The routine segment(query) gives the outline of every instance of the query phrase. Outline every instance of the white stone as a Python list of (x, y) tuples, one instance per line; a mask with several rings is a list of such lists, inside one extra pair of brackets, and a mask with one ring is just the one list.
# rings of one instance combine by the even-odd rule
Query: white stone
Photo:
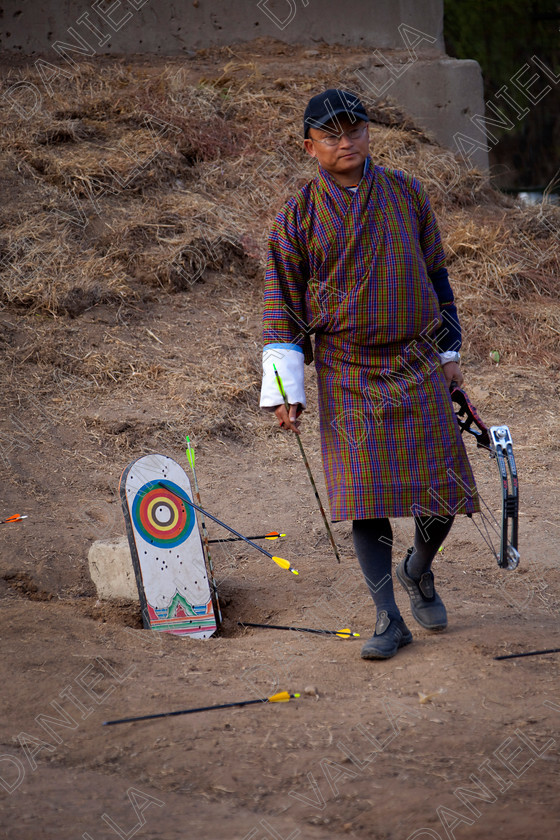
[(91, 578), (97, 589), (98, 598), (105, 600), (120, 599), (139, 601), (138, 590), (132, 562), (128, 540), (125, 536), (106, 540), (98, 540), (91, 545), (88, 556), (89, 569)]

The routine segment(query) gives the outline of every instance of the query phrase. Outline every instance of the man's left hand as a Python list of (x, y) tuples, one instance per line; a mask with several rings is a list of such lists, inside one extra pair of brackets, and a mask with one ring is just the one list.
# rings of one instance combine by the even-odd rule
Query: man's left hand
[(450, 389), (452, 381), (460, 388), (464, 380), (459, 364), (456, 362), (447, 362), (442, 368), (447, 385)]

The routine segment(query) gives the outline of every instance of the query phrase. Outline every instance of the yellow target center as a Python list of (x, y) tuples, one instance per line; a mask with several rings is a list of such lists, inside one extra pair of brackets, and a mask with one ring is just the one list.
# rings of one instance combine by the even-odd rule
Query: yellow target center
[(150, 502), (147, 509), (148, 520), (153, 527), (157, 528), (158, 531), (169, 531), (176, 527), (179, 517), (179, 510), (175, 502), (164, 496), (153, 498)]

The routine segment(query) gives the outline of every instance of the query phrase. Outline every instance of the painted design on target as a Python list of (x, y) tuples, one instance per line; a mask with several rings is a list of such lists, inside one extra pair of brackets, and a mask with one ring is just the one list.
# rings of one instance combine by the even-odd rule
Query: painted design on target
[(134, 498), (131, 512), (134, 525), (139, 534), (149, 543), (155, 546), (165, 548), (173, 548), (184, 542), (190, 535), (195, 524), (194, 510), (183, 502), (179, 496), (187, 496), (186, 492), (176, 484), (168, 480), (161, 480), (155, 487), (153, 481), (149, 482), (141, 487)]

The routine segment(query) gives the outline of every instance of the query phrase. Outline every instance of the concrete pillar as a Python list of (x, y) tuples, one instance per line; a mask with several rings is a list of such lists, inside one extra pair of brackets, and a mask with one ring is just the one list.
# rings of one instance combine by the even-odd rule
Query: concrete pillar
[(364, 102), (365, 106), (374, 102), (380, 95), (390, 97), (429, 134), (445, 147), (458, 154), (461, 150), (454, 140), (454, 135), (460, 133), (479, 141), (481, 146), (474, 149), (467, 159), (469, 164), (484, 171), (489, 170), (488, 152), (481, 147), (486, 145), (486, 138), (483, 132), (470, 121), (475, 114), (484, 115), (484, 101), (483, 80), (479, 64), (473, 60), (460, 60), (443, 56), (428, 60), (422, 58), (412, 61), (408, 53), (391, 53), (389, 67), (378, 59), (373, 58), (362, 63), (344, 79), (350, 90), (353, 79), (360, 83), (360, 90), (365, 91)]
[(98, 596), (101, 600), (124, 599), (135, 601), (140, 601), (127, 537), (120, 537), (113, 539), (96, 541), (91, 545), (88, 556), (89, 569), (92, 580), (96, 587)]

